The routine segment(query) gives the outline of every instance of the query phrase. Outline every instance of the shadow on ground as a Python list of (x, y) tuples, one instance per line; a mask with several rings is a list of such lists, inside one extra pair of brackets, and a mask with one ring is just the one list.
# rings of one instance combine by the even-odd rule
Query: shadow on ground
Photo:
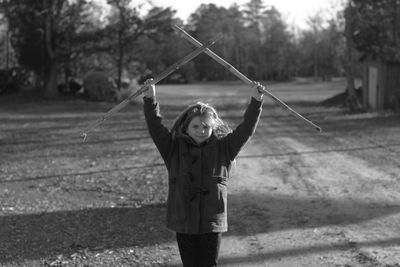
[(168, 242), (173, 236), (164, 226), (164, 205), (144, 206), (140, 208), (112, 208), (86, 209), (74, 211), (44, 212), (39, 214), (0, 216), (0, 264), (20, 259), (40, 259), (61, 254), (70, 254), (81, 249), (87, 249), (92, 251), (137, 246), (146, 246)]
[[(71, 254), (80, 249), (87, 249), (91, 251), (139, 246), (144, 247), (174, 241), (174, 235), (165, 228), (165, 205), (155, 205), (136, 208), (112, 208), (86, 209), (75, 211), (64, 211), (25, 215), (12, 215), (0, 217), (0, 264), (18, 259), (38, 259), (63, 254)], [(271, 197), (247, 193), (231, 195), (229, 199), (230, 207), (229, 213), (230, 231), (224, 236), (246, 236), (284, 230), (313, 228), (331, 225), (346, 225), (358, 223), (393, 214), (400, 213), (400, 205), (393, 205), (382, 203), (367, 203), (319, 199), (307, 200), (285, 197)], [(315, 246), (316, 247), (283, 250), (255, 256), (250, 259), (238, 258), (226, 259), (234, 264), (243, 261), (258, 261), (264, 259), (338, 249), (334, 247)], [(380, 245), (400, 245), (400, 238), (395, 238), (388, 240), (366, 243), (365, 246)]]
[[(139, 246), (144, 247), (173, 241), (174, 237), (165, 227), (165, 205), (152, 205), (139, 207), (99, 208), (15, 215), (0, 216), (0, 264), (20, 259), (40, 259), (61, 254), (69, 254), (81, 249), (87, 249), (91, 251)], [(141, 105), (128, 107), (91, 136), (87, 143), (82, 143), (79, 131), (116, 103), (90, 103), (90, 108), (86, 102), (68, 103), (41, 104), (36, 103), (21, 105), (10, 104), (5, 107), (2, 102), (2, 112), (11, 113), (1, 120), (5, 128), (6, 138), (0, 141), (0, 147), (5, 156), (1, 159), (13, 158), (12, 154), (18, 154), (19, 159), (45, 159), (57, 156), (72, 157), (86, 155), (90, 156), (108, 154), (116, 157), (121, 151), (131, 156), (144, 152), (144, 148), (138, 145), (150, 141), (144, 124)], [(348, 200), (314, 199), (299, 199), (287, 196), (262, 195), (247, 192), (229, 196), (229, 213), (230, 231), (224, 235), (241, 237), (290, 229), (306, 229), (334, 225), (345, 226), (399, 213), (400, 206), (387, 203), (366, 203)], [(327, 133), (339, 133), (354, 129), (356, 123), (363, 131), (383, 125), (396, 125), (399, 116), (384, 118), (345, 119), (336, 121), (328, 120), (336, 111), (322, 113), (318, 110), (309, 111), (303, 107), (315, 107), (309, 103), (295, 103), (300, 107), (299, 112), (319, 124)], [(312, 132), (305, 126), (294, 133), (291, 126), (302, 123), (293, 117), (281, 112), (275, 105), (265, 103), (257, 134), (268, 137), (297, 136), (307, 137)], [(263, 260), (339, 249), (335, 247), (322, 245), (277, 251), (246, 257), (233, 257), (224, 260), (224, 264), (239, 264), (243, 262), (259, 262)], [(244, 102), (237, 103), (232, 98), (223, 97), (224, 101), (218, 102), (217, 109), (223, 113), (222, 118), (237, 123), (242, 119), (245, 106)], [(164, 105), (161, 101), (161, 110), (165, 117), (167, 124), (172, 122), (175, 117), (185, 106)], [(400, 238), (374, 241), (356, 244), (360, 246), (381, 246), (400, 245)], [(38, 174), (30, 178), (22, 177), (17, 182), (36, 180), (57, 179), (58, 175)], [(94, 175), (98, 173), (76, 169), (74, 175)], [(38, 116), (34, 118), (24, 116), (31, 113), (37, 115), (60, 114), (54, 118)], [(273, 157), (291, 154), (287, 152), (282, 154), (270, 154), (251, 156), (249, 157)], [(128, 169), (114, 168), (107, 171), (121, 171), (132, 170), (133, 166)], [(63, 117), (64, 112), (72, 113), (69, 118)], [(130, 150), (137, 145), (141, 150)], [(341, 151), (339, 147), (330, 151)], [(2, 181), (3, 185), (12, 181)], [(15, 115), (21, 115), (17, 121)]]

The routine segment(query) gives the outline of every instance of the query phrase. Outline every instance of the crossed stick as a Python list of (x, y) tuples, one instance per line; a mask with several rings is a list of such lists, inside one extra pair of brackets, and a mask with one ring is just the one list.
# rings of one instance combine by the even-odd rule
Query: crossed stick
[[(155, 84), (159, 82), (188, 62), (203, 52), (204, 52), (219, 63), (244, 82), (250, 86), (253, 86), (253, 82), (230, 64), (209, 49), (214, 43), (221, 39), (222, 35), (220, 34), (216, 37), (211, 39), (203, 45), (185, 31), (176, 25), (173, 27), (181, 36), (198, 47), (198, 48), (168, 68), (152, 80), (151, 84)], [(84, 129), (81, 135), (84, 137), (84, 141), (86, 140), (88, 133), (101, 124), (120, 110), (130, 103), (130, 101), (136, 98), (148, 89), (148, 85), (143, 85), (137, 90), (120, 103), (114, 107)], [(282, 101), (267, 90), (262, 88), (263, 93), (270, 97), (282, 107), (293, 115), (314, 128), (321, 133), (321, 128), (295, 111)]]
[[(219, 35), (214, 38), (210, 39), (208, 42), (203, 45), (199, 45), (197, 49), (187, 55), (183, 58), (172, 65), (163, 72), (155, 77), (151, 82), (151, 84), (155, 84), (159, 82), (188, 62), (200, 54), (211, 46), (220, 39), (223, 37), (220, 33)], [(134, 99), (140, 95), (148, 89), (148, 85), (142, 85), (138, 90), (133, 93), (120, 103), (107, 112), (102, 116), (84, 129), (81, 135), (84, 137), (83, 141), (85, 141), (87, 137), (88, 133), (101, 124), (106, 120), (112, 116), (127, 105), (128, 105), (130, 101)]]
[[(250, 86), (252, 86), (253, 82), (243, 74), (240, 72), (230, 64), (209, 49), (205, 49), (205, 53), (215, 60), (244, 82)], [(262, 89), (263, 93), (271, 98), (283, 108), (288, 111), (293, 115), (309, 125), (313, 127), (320, 132), (323, 130), (321, 128), (309, 120), (307, 119), (291, 108), (281, 100), (265, 89)], [(176, 25), (174, 27), (176, 31), (179, 35), (193, 44), (199, 48), (202, 44), (189, 34), (185, 31)]]

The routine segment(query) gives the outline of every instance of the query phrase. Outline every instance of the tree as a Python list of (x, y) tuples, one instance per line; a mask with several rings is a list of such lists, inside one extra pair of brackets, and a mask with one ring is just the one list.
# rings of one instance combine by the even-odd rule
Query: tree
[[(240, 38), (244, 39), (241, 35), (243, 27), (240, 22), (237, 8), (233, 7), (229, 9), (229, 10), (223, 7), (218, 7), (214, 4), (202, 4), (190, 18), (188, 24), (188, 30), (191, 35), (200, 40), (207, 40), (221, 33), (223, 36), (222, 40), (216, 43), (211, 49), (227, 61), (235, 60), (243, 62), (243, 57), (236, 56), (241, 52), (242, 52), (245, 45), (239, 41), (238, 44), (234, 42)], [(215, 64), (211, 58), (206, 55), (201, 55), (194, 60), (196, 70), (198, 75), (198, 79), (205, 80), (217, 80), (234, 78), (228, 74), (225, 68), (218, 64)], [(236, 49), (242, 49), (239, 53)], [(234, 48), (237, 44), (238, 47)]]
[[(52, 98), (56, 96), (58, 92), (57, 89), (58, 75), (60, 63), (68, 52), (67, 48), (69, 39), (67, 35), (73, 27), (76, 22), (71, 15), (71, 12), (80, 12), (85, 4), (85, 0), (78, 0), (74, 2), (70, 2), (66, 0), (23, 0), (19, 1), (3, 0), (1, 4), (5, 11), (5, 14), (8, 20), (11, 34), (11, 43), (16, 52), (19, 64), (34, 71), (41, 80), (44, 88), (43, 93), (45, 97)], [(76, 7), (80, 7), (78, 11), (72, 9)]]
[(247, 66), (247, 74), (251, 79), (255, 79), (259, 80), (262, 79), (262, 72), (265, 67), (264, 63), (265, 63), (260, 55), (262, 55), (262, 44), (263, 40), (262, 27), (262, 21), (264, 17), (266, 8), (262, 0), (250, 0), (250, 2), (246, 3), (243, 10), (244, 16), (244, 24), (246, 28), (246, 36), (247, 45), (246, 43), (248, 59)]
[(240, 11), (238, 5), (232, 5), (229, 9), (229, 19), (226, 24), (226, 28), (228, 29), (227, 35), (223, 37), (227, 44), (231, 44), (229, 49), (230, 53), (230, 59), (233, 65), (240, 71), (247, 74), (247, 52), (245, 36), (246, 36), (246, 29), (244, 25), (244, 17), (243, 12)]
[[(177, 38), (173, 30), (173, 25), (177, 24), (182, 25), (182, 20), (175, 18), (176, 11), (169, 8), (152, 7), (144, 18), (144, 31), (133, 47), (132, 45), (129, 55), (130, 61), (141, 62), (147, 70), (151, 70), (152, 73), (161, 73), (167, 67), (168, 67), (174, 63), (180, 58), (187, 54), (188, 50), (181, 46), (185, 41)], [(167, 77), (167, 80), (171, 77)]]
[(346, 9), (349, 15), (346, 18), (346, 23), (352, 26), (349, 33), (356, 49), (375, 58), (379, 58), (386, 61), (393, 62), (400, 62), (400, 1), (398, 0), (349, 0)]
[[(204, 40), (218, 33), (222, 33), (224, 37), (222, 41), (217, 43), (213, 49), (225, 59), (230, 62), (246, 75), (253, 79), (288, 79), (292, 65), (288, 56), (292, 56), (294, 47), (291, 43), (291, 36), (277, 9), (273, 7), (266, 8), (261, 0), (251, 0), (241, 12), (236, 4), (227, 9), (212, 4), (206, 5), (201, 5), (191, 17), (188, 25), (191, 32), (195, 37)], [(208, 57), (200, 56), (196, 61), (196, 68), (201, 79), (229, 79), (227, 70), (219, 66), (215, 66)]]
[(352, 19), (352, 12), (348, 5), (344, 12), (345, 22), (346, 51), (347, 58), (346, 63), (346, 68), (347, 90), (347, 94), (346, 103), (350, 110), (361, 110), (361, 104), (357, 97), (355, 92), (354, 75), (354, 55), (353, 51), (354, 47), (354, 42), (352, 37), (352, 33), (354, 29), (354, 25)]
[(311, 28), (312, 35), (313, 39), (313, 46), (314, 46), (312, 50), (313, 68), (314, 79), (316, 79), (317, 80), (320, 76), (320, 66), (321, 58), (320, 54), (321, 50), (319, 49), (321, 44), (321, 35), (323, 19), (321, 15), (321, 14), (318, 13), (313, 16), (309, 17), (309, 19), (308, 23)]
[[(142, 36), (139, 40), (135, 50), (132, 54), (136, 54), (136, 60), (141, 62), (141, 70), (142, 78), (148, 78), (149, 76), (153, 76), (160, 73), (193, 50), (194, 49), (187, 44), (187, 41), (179, 37), (168, 29), (162, 32), (159, 32), (156, 38), (146, 35)], [(190, 62), (177, 70), (174, 74), (165, 78), (162, 82), (187, 82), (193, 79), (193, 62)], [(173, 24), (182, 25), (182, 21), (178, 19), (173, 19)]]
[(115, 43), (112, 47), (116, 58), (117, 74), (117, 88), (120, 89), (121, 87), (121, 80), (125, 54), (127, 46), (137, 40), (140, 35), (143, 34), (144, 28), (139, 26), (144, 23), (139, 16), (139, 11), (135, 8), (130, 8), (131, 0), (109, 0), (108, 2), (112, 8), (110, 19), (110, 23), (107, 28), (107, 31), (111, 40), (115, 40)]
[(111, 53), (114, 57), (116, 61), (117, 71), (117, 86), (119, 90), (121, 87), (122, 70), (133, 60), (140, 58), (138, 46), (140, 39), (146, 37), (156, 41), (163, 39), (160, 36), (171, 31), (174, 20), (173, 17), (175, 12), (171, 11), (169, 8), (165, 9), (157, 7), (151, 9), (146, 16), (142, 17), (139, 11), (141, 7), (132, 7), (131, 0), (109, 0), (108, 3), (112, 6), (112, 11), (110, 17), (110, 24), (105, 28), (112, 45), (111, 49)]
[(260, 57), (262, 60), (260, 63), (259, 67), (262, 71), (262, 79), (273, 80), (285, 80), (289, 78), (292, 71), (292, 61), (295, 57), (293, 52), (292, 37), (288, 31), (287, 26), (283, 20), (280, 13), (273, 5), (269, 10), (264, 11), (264, 15), (261, 19), (262, 25)]
[(378, 0), (374, 1), (370, 0), (348, 0), (344, 13), (346, 23), (345, 32), (347, 43), (348, 66), (347, 68), (348, 90), (348, 103), (351, 109), (360, 109), (361, 105), (355, 96), (354, 83), (354, 69), (350, 62), (354, 62), (353, 54), (356, 49), (365, 57), (385, 62), (400, 63), (400, 19), (400, 0)]
[(2, 57), (2, 66), (4, 69), (8, 69), (13, 66), (15, 65), (15, 55), (13, 50), (10, 44), (10, 32), (7, 20), (3, 15), (0, 20), (0, 25), (4, 25), (3, 26), (0, 30), (0, 49)]
[(301, 68), (299, 68), (299, 74), (303, 76), (313, 76), (316, 81), (320, 79), (325, 80), (330, 79), (331, 76), (339, 76), (343, 75), (343, 64), (344, 48), (343, 50), (344, 39), (343, 30), (340, 24), (340, 20), (333, 18), (325, 20), (320, 12), (317, 13), (309, 17), (308, 24), (310, 28), (302, 31), (299, 40), (298, 49), (300, 56)]

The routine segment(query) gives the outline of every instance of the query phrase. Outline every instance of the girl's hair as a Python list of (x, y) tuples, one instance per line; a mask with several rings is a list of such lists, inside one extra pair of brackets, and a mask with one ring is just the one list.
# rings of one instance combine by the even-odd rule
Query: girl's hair
[(173, 136), (175, 137), (177, 133), (186, 134), (187, 127), (194, 117), (200, 116), (208, 127), (212, 128), (214, 136), (221, 138), (232, 132), (231, 128), (223, 121), (219, 117), (215, 109), (211, 105), (200, 102), (197, 103), (189, 106), (181, 112), (181, 113), (175, 120), (171, 129)]

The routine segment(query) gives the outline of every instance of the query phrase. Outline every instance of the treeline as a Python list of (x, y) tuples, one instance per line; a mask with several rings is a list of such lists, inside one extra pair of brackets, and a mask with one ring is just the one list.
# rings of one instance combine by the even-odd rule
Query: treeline
[[(277, 8), (265, 6), (262, 0), (252, 0), (242, 7), (234, 5), (229, 8), (219, 7), (213, 4), (201, 5), (191, 16), (186, 24), (176, 17), (175, 11), (168, 8), (154, 7), (146, 11), (139, 5), (133, 5), (134, 1), (126, 0), (109, 0), (107, 12), (94, 1), (77, 0), (73, 1), (61, 0), (1, 0), (2, 21), (2, 50), (0, 54), (3, 62), (3, 70), (18, 66), (35, 73), (35, 83), (42, 88), (45, 95), (53, 96), (57, 93), (56, 88), (58, 83), (67, 82), (72, 77), (81, 77), (91, 70), (110, 70), (119, 89), (125, 76), (138, 77), (160, 73), (164, 69), (189, 52), (194, 48), (175, 34), (171, 28), (175, 24), (182, 26), (197, 39), (204, 41), (222, 32), (224, 38), (214, 46), (213, 50), (250, 78), (260, 80), (287, 80), (297, 75), (323, 77), (342, 75), (343, 37), (339, 20), (325, 21), (318, 15), (310, 19), (310, 30), (303, 31), (297, 36), (291, 31)], [(235, 78), (224, 69), (206, 56), (201, 56), (170, 77), (170, 81), (189, 82), (195, 80), (230, 80)]]
[[(344, 21), (342, 12), (335, 13), (332, 19), (326, 21), (321, 14), (317, 13), (308, 19), (309, 29), (299, 31), (290, 28), (283, 18), (281, 13), (274, 6), (266, 6), (262, 0), (252, 0), (243, 6), (233, 5), (229, 8), (220, 7), (214, 4), (202, 4), (190, 17), (188, 21), (184, 26), (188, 32), (198, 40), (207, 40), (220, 33), (223, 33), (223, 40), (214, 45), (212, 50), (229, 62), (245, 75), (252, 79), (263, 80), (274, 80), (281, 81), (288, 80), (296, 76), (311, 76), (317, 79), (328, 79), (333, 76), (340, 76), (344, 75), (343, 61), (345, 56), (345, 38), (343, 34)], [(205, 55), (200, 55), (189, 67), (185, 67), (181, 73), (187, 80), (227, 80), (236, 79), (229, 72)], [(166, 45), (160, 44), (153, 44), (158, 48), (163, 47), (169, 58), (174, 59), (187, 53), (189, 45), (174, 35), (170, 35)], [(163, 62), (163, 59), (152, 57), (153, 53), (149, 51), (145, 53), (151, 55), (150, 60), (143, 62), (153, 70), (159, 70), (159, 62)]]
[[(352, 27), (349, 34), (345, 34), (344, 8), (328, 20), (318, 13), (308, 18), (308, 29), (296, 31), (284, 20), (281, 13), (274, 6), (268, 6), (261, 0), (251, 0), (243, 6), (233, 5), (227, 9), (210, 3), (199, 6), (186, 23), (176, 17), (175, 11), (168, 8), (154, 7), (146, 9), (136, 1), (126, 0), (107, 0), (107, 9), (94, 1), (78, 0), (0, 0), (1, 43), (0, 54), (3, 69), (8, 70), (17, 67), (34, 74), (33, 81), (37, 87), (43, 88), (43, 94), (50, 97), (57, 94), (57, 84), (66, 83), (72, 78), (81, 77), (94, 70), (105, 70), (114, 78), (117, 88), (121, 88), (125, 80), (132, 77), (139, 79), (159, 73), (195, 48), (176, 35), (172, 29), (173, 25), (178, 24), (201, 42), (222, 33), (224, 38), (211, 49), (253, 80), (273, 80), (280, 81), (289, 80), (296, 76), (310, 76), (319, 79), (328, 79), (333, 76), (342, 76), (349, 69), (349, 47), (346, 38), (353, 38), (353, 46), (359, 49), (375, 49), (365, 44), (366, 36), (371, 36), (371, 28), (381, 36), (386, 30), (381, 28), (374, 10), (384, 15), (386, 26), (393, 28), (394, 23), (389, 17), (393, 14), (393, 7), (397, 7), (399, 1), (349, 1), (347, 8)], [(201, 55), (169, 78), (166, 82), (189, 82), (199, 80), (232, 80), (236, 78), (205, 55)], [(387, 6), (381, 3), (393, 3)], [(356, 61), (353, 56), (350, 61)]]
[[(329, 77), (343, 74), (342, 60), (343, 54), (343, 43), (344, 37), (340, 28), (340, 20), (325, 21), (319, 14), (309, 18), (310, 30), (304, 30), (297, 35), (289, 29), (288, 24), (284, 21), (280, 12), (272, 6), (266, 7), (261, 0), (253, 0), (241, 8), (234, 6), (228, 9), (211, 5), (202, 5), (191, 17), (187, 26), (193, 35), (200, 39), (205, 39), (221, 31), (225, 37), (223, 42), (216, 45), (215, 50), (250, 78), (260, 80), (287, 80), (295, 76), (302, 76)], [(195, 67), (200, 78), (211, 79), (230, 79), (231, 77), (226, 71), (210, 63), (208, 58), (204, 58)]]

